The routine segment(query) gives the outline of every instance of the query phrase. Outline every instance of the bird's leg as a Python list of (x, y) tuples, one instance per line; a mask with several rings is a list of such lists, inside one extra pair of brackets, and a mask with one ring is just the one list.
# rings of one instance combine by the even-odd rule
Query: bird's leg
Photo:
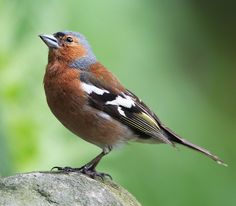
[(110, 175), (109, 174), (97, 172), (95, 169), (98, 164), (103, 157), (104, 156), (110, 152), (110, 148), (109, 151), (105, 150), (104, 150), (97, 156), (89, 162), (80, 168), (79, 167), (79, 171), (93, 178), (97, 176), (102, 178), (102, 179), (106, 176), (107, 176), (112, 179)]
[(103, 179), (106, 175), (107, 176), (112, 179), (110, 175), (109, 174), (97, 172), (95, 169), (98, 164), (103, 157), (110, 152), (112, 148), (110, 147), (105, 147), (102, 152), (89, 162), (83, 166), (79, 168), (63, 167), (53, 167), (52, 170), (54, 169), (58, 169), (60, 171), (68, 173), (71, 172), (80, 172), (87, 175), (92, 178), (99, 177)]

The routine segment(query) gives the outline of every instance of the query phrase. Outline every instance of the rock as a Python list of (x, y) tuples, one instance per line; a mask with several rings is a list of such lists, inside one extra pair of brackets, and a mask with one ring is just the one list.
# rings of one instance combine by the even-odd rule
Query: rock
[(109, 180), (95, 180), (79, 173), (72, 173), (68, 174), (52, 172), (33, 172), (35, 173), (16, 174), (18, 175), (2, 178), (0, 178), (0, 205), (3, 206), (141, 206), (133, 196), (120, 186)]

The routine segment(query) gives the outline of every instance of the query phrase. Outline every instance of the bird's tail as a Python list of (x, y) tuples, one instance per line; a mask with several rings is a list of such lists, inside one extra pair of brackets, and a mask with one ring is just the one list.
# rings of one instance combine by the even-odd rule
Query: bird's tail
[(163, 131), (168, 138), (169, 140), (174, 142), (188, 147), (204, 154), (209, 157), (215, 161), (219, 164), (226, 166), (229, 166), (223, 162), (225, 161), (223, 161), (218, 157), (207, 150), (191, 143), (175, 134), (175, 133), (168, 128), (163, 125), (161, 125), (161, 127)]

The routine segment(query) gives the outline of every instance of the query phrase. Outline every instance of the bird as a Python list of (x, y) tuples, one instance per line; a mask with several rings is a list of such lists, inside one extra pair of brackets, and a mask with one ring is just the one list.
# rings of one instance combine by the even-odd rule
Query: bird
[(110, 72), (103, 64), (98, 61), (87, 39), (80, 32), (66, 31), (62, 31), (52, 34), (41, 34), (39, 36), (49, 49), (48, 58), (48, 62), (44, 78), (44, 88), (48, 105), (51, 111), (55, 116), (66, 128), (79, 137), (101, 148), (102, 152), (93, 159), (83, 166), (78, 168), (66, 167), (54, 167), (53, 169), (64, 172), (79, 172), (87, 175), (92, 178), (100, 177), (103, 178), (107, 176), (111, 177), (109, 174), (97, 171), (96, 167), (102, 158), (115, 148), (123, 144), (133, 141), (152, 144), (163, 143), (175, 147), (176, 144), (180, 144), (204, 154), (220, 164), (227, 166), (221, 159), (207, 150), (188, 141), (179, 136), (163, 124), (154, 112), (139, 98), (129, 90), (125, 88), (115, 75)]

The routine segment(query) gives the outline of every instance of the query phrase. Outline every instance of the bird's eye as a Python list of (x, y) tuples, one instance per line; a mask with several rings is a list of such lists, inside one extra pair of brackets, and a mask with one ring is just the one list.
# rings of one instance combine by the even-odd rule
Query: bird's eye
[(72, 37), (68, 37), (67, 36), (66, 41), (70, 43), (73, 42), (73, 38)]

